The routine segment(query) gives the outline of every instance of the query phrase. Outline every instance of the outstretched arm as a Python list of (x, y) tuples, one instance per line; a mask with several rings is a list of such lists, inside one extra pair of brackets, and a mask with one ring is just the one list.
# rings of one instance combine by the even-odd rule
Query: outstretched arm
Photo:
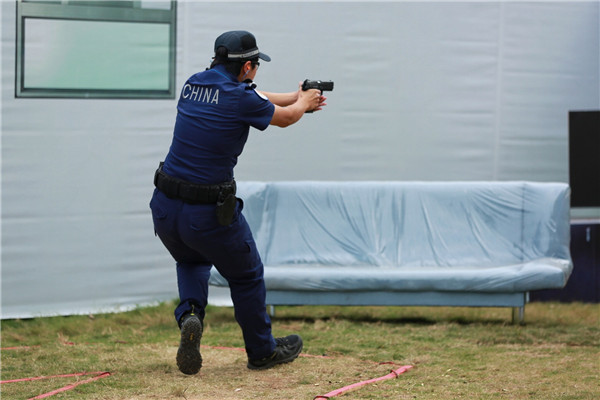
[[(298, 92), (291, 94), (276, 94), (272, 100), (270, 93), (264, 93), (276, 107), (270, 124), (281, 127), (286, 127), (295, 123), (302, 118), (305, 112), (311, 110), (316, 111), (321, 109), (325, 104), (325, 99), (317, 89), (311, 89), (303, 92), (300, 85)], [(294, 102), (288, 104), (289, 101), (293, 100), (293, 97), (297, 97)], [(282, 104), (286, 104), (284, 107)]]
[(284, 107), (288, 106), (296, 102), (298, 98), (298, 92), (280, 93), (273, 93), (269, 92), (259, 91), (260, 93), (269, 98), (269, 99), (274, 105)]
[[(258, 91), (262, 94), (268, 98), (273, 104), (277, 106), (284, 107), (291, 105), (298, 101), (300, 94), (302, 91), (302, 84), (301, 82), (299, 88), (297, 92), (281, 93), (277, 93), (262, 91)], [(320, 102), (318, 107), (314, 111), (320, 110), (322, 106), (327, 105), (324, 103), (327, 97), (321, 96)]]

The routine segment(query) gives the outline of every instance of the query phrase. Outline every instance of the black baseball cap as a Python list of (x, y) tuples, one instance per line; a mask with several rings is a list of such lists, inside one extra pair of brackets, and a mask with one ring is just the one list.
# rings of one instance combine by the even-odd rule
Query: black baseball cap
[(228, 51), (228, 60), (238, 60), (242, 61), (251, 59), (257, 57), (267, 62), (272, 61), (270, 57), (264, 53), (260, 52), (256, 44), (256, 40), (253, 34), (246, 31), (240, 30), (238, 31), (229, 31), (222, 34), (216, 39), (214, 48), (215, 53), (219, 47), (225, 47)]

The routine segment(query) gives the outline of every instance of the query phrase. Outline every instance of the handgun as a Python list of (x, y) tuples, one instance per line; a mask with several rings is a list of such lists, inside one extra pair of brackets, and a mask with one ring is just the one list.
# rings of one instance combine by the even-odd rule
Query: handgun
[(321, 91), (321, 93), (324, 91), (332, 91), (334, 87), (334, 81), (330, 81), (312, 80), (307, 79), (303, 82), (302, 86), (302, 90), (305, 91), (311, 89), (317, 89)]
[[(312, 80), (307, 79), (303, 82), (302, 86), (302, 90), (305, 91), (311, 89), (316, 89), (320, 90), (321, 94), (325, 91), (332, 91), (334, 86), (334, 81), (330, 81)], [(306, 113), (311, 113), (314, 111), (312, 110), (308, 110), (310, 111), (306, 111)]]

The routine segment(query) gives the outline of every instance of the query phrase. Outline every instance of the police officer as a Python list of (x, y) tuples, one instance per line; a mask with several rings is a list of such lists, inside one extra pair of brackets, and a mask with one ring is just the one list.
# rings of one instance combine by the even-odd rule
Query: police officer
[(235, 197), (234, 167), (247, 139), (250, 126), (263, 131), (270, 125), (286, 127), (300, 120), (306, 111), (318, 111), (325, 105), (325, 99), (318, 90), (277, 93), (258, 92), (253, 82), (259, 66), (259, 60), (270, 62), (270, 57), (259, 51), (254, 35), (246, 31), (230, 31), (222, 34), (215, 41), (215, 54), (211, 67), (190, 77), (181, 89), (171, 148), (155, 175), (155, 189), (150, 204), (156, 233), (175, 260), (180, 302), (174, 312), (181, 331), (180, 345), (176, 357), (178, 368), (185, 374), (196, 374), (200, 369), (203, 361), (199, 350), (207, 301), (210, 270), (213, 264), (229, 284), (237, 321), (242, 331), (250, 369), (265, 369), (294, 360), (302, 349), (302, 340), (297, 334), (281, 338), (273, 338), (265, 303), (266, 292), (263, 277), (263, 266), (249, 227), (242, 213), (243, 202)]

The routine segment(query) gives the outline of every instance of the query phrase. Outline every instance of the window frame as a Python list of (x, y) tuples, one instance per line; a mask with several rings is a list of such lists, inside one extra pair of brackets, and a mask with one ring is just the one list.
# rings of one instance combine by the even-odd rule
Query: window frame
[[(49, 1), (37, 2), (33, 0), (17, 0), (16, 29), (15, 98), (70, 98), (171, 99), (175, 98), (176, 58), (176, 32), (177, 4), (176, 0), (170, 0), (170, 9), (159, 9), (141, 8), (141, 0), (131, 1), (123, 1), (118, 4), (114, 1), (90, 1), (86, 2), (74, 1), (70, 4), (66, 1)], [(25, 20), (28, 18), (78, 21), (148, 23), (169, 24), (169, 30), (168, 88), (164, 90), (150, 89), (132, 89), (52, 88), (25, 88)]]

